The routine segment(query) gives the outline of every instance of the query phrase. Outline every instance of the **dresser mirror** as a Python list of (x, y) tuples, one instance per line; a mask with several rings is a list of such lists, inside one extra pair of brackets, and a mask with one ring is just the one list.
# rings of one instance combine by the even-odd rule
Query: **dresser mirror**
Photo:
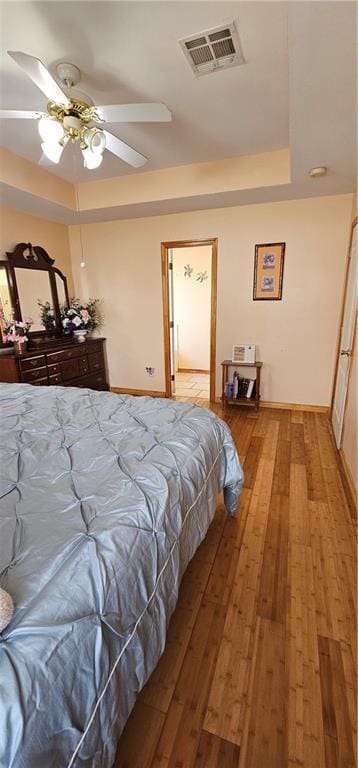
[[(67, 281), (65, 275), (54, 266), (54, 261), (41, 246), (34, 246), (30, 243), (19, 243), (12, 252), (6, 252), (6, 260), (0, 261), (0, 325), (4, 325), (4, 318), (8, 320), (15, 318), (24, 321), (29, 318), (33, 320), (29, 334), (32, 340), (38, 342), (62, 336), (63, 332), (60, 311), (61, 306), (69, 304)], [(48, 302), (54, 313), (53, 329), (43, 327), (38, 301), (44, 304)], [(0, 346), (4, 346), (3, 338)]]
[(63, 275), (58, 269), (54, 269), (55, 273), (55, 278), (57, 291), (58, 299), (60, 306), (68, 305), (67, 287), (66, 280)]
[(0, 318), (10, 318), (12, 309), (10, 293), (7, 271), (5, 267), (0, 267)]
[(53, 303), (49, 272), (42, 270), (36, 270), (16, 267), (14, 270), (19, 301), (21, 309), (21, 317), (23, 321), (28, 318), (32, 318), (31, 332), (44, 330), (41, 320), (40, 311), (38, 300), (43, 303), (47, 302), (53, 307)]

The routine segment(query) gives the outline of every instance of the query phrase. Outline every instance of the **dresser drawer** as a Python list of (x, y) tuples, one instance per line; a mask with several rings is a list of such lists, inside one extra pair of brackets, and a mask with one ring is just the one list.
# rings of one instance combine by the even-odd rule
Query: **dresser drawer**
[(104, 371), (97, 374), (96, 373), (81, 377), (75, 380), (63, 382), (64, 386), (71, 386), (79, 388), (88, 388), (98, 390), (107, 390), (108, 388), (105, 373)]
[(78, 358), (71, 360), (65, 361), (60, 363), (60, 370), (63, 382), (64, 381), (78, 377), (80, 374), (80, 369), (79, 362)]
[(91, 382), (88, 386), (91, 388), (98, 390), (107, 390), (108, 387), (106, 379), (105, 373), (103, 370), (103, 372), (96, 374), (93, 375), (89, 378), (91, 378)]
[(89, 354), (96, 353), (100, 353), (102, 350), (102, 343), (98, 342), (87, 343), (86, 346), (86, 352)]
[(83, 349), (81, 349), (81, 345), (79, 343), (78, 347), (76, 346), (70, 348), (53, 353), (47, 354), (47, 363), (50, 365), (58, 362), (70, 360), (83, 356)]
[(60, 373), (59, 374), (49, 375), (49, 385), (59, 385), (63, 383), (62, 377)]
[(33, 370), (29, 370), (25, 371), (22, 372), (22, 380), (26, 382), (31, 382), (31, 383), (38, 379), (47, 378), (47, 370), (46, 365), (45, 367), (37, 368)]
[(45, 355), (40, 355), (34, 357), (28, 358), (20, 361), (20, 367), (21, 371), (26, 371), (31, 370), (35, 368), (40, 368), (46, 365)]
[(104, 363), (102, 354), (98, 353), (93, 353), (95, 354), (90, 354), (88, 355), (88, 359), (90, 371), (94, 371), (99, 370), (104, 368)]
[(48, 365), (48, 374), (51, 375), (56, 375), (61, 373), (61, 371), (60, 364), (56, 364), (52, 365)]
[(79, 359), (79, 369), (80, 375), (89, 373), (89, 364), (87, 355), (85, 355), (80, 358)]

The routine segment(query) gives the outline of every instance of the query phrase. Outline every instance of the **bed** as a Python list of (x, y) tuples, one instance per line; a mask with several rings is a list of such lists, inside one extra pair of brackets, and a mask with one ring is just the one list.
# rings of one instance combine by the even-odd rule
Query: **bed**
[(213, 519), (218, 493), (223, 489), (226, 508), (232, 516), (237, 508), (243, 475), (228, 426), (208, 410), (191, 404), (156, 398), (123, 396), (83, 389), (0, 384), (0, 586), (12, 595), (16, 608), (13, 619), (0, 636), (0, 766), (4, 768), (112, 768), (117, 742), (138, 694), (164, 650), (167, 627), (176, 604), (181, 577)]

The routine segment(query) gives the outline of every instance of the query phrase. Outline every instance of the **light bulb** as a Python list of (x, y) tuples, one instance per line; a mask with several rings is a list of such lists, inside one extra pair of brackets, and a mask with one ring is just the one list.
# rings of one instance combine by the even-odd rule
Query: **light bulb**
[(63, 138), (64, 134), (63, 128), (60, 122), (53, 118), (49, 117), (42, 117), (39, 122), (38, 127), (40, 135), (44, 142), (53, 142), (58, 141)]
[(84, 166), (88, 169), (95, 169), (99, 167), (102, 163), (103, 157), (99, 152), (95, 153), (89, 148), (81, 151), (84, 159)]
[(63, 150), (63, 146), (56, 142), (52, 142), (49, 141), (41, 143), (41, 147), (43, 152), (49, 160), (56, 164), (59, 162)]
[(105, 136), (103, 132), (95, 127), (91, 129), (86, 129), (83, 136), (84, 140), (88, 148), (94, 153), (103, 154), (106, 144)]

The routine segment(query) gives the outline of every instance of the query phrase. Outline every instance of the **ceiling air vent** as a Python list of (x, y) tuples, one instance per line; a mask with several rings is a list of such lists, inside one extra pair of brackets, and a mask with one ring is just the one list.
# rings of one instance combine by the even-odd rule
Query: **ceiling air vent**
[(196, 75), (201, 75), (220, 70), (221, 69), (243, 64), (244, 60), (243, 54), (238, 34), (234, 22), (193, 35), (185, 39), (178, 41), (192, 69)]

